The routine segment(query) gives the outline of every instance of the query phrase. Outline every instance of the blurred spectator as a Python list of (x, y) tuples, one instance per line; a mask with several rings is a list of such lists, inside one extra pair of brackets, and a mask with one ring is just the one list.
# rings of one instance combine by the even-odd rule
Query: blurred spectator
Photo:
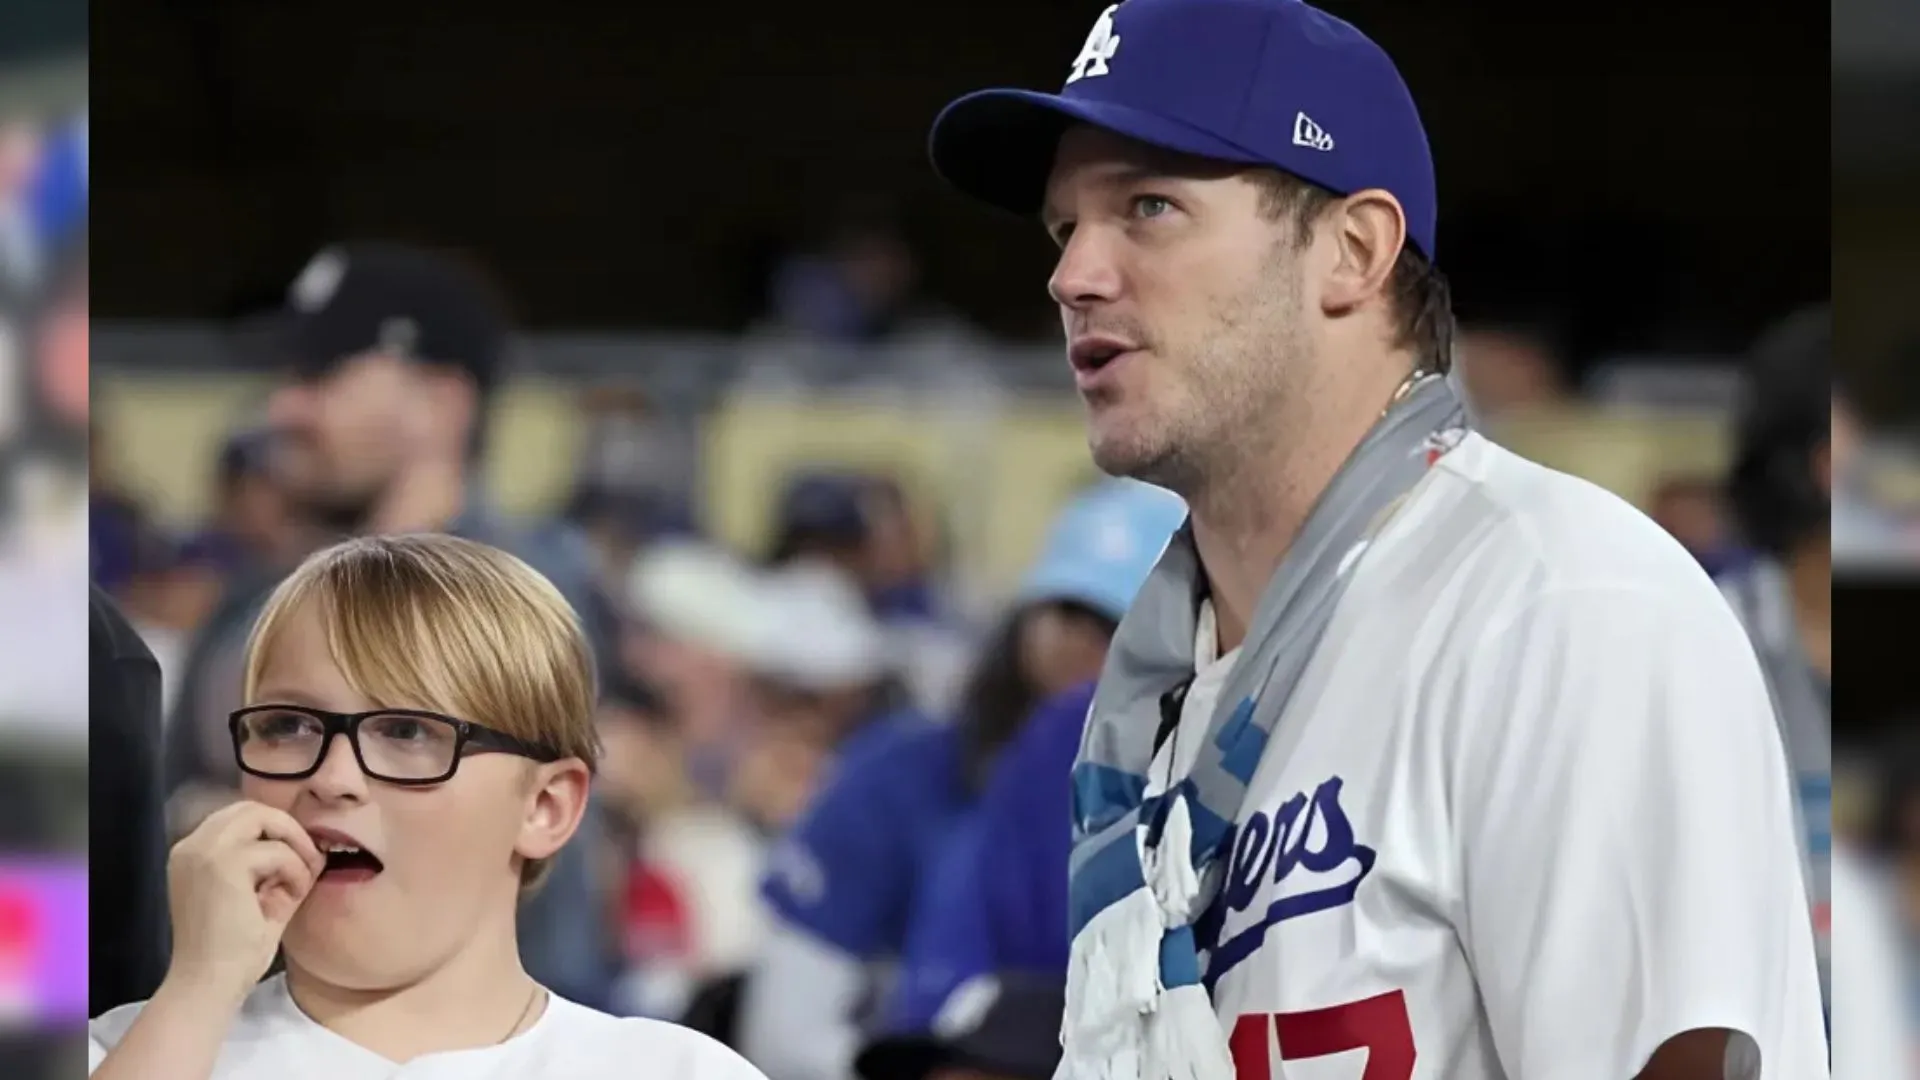
[(920, 290), (920, 266), (916, 255), (902, 233), (894, 209), (875, 200), (850, 203), (829, 224), (823, 241), (812, 249), (791, 254), (776, 267), (762, 331), (839, 344), (869, 344), (904, 335), (939, 336), (959, 326), (958, 318), (929, 300)]
[(1129, 481), (1111, 481), (1081, 495), (1062, 512), (1002, 626), (977, 663), (953, 723), (934, 725), (910, 715), (871, 724), (849, 743), (826, 785), (773, 855), (764, 889), (777, 921), (745, 991), (740, 1022), (742, 1051), (775, 1080), (841, 1080), (852, 1067), (863, 1023), (885, 997), (888, 988), (872, 978), (873, 969), (900, 956), (914, 898), (931, 879), (952, 830), (966, 819), (996, 755), (1041, 701), (1097, 676), (1113, 629), (1184, 515), (1184, 505), (1166, 491)]
[(109, 597), (96, 587), (91, 590), (89, 636), (90, 753), (88, 766), (90, 899), (89, 1016), (151, 997), (166, 972), (168, 961), (168, 921), (163, 799), (159, 769), (162, 712), (160, 671), (155, 659)]
[(644, 388), (635, 384), (598, 387), (582, 395), (581, 405), (586, 436), (577, 478), (581, 488), (638, 497), (665, 506), (677, 506), (690, 517), (700, 475), (697, 447), (698, 436), (687, 415), (662, 408)]
[(146, 526), (146, 513), (138, 501), (121, 486), (100, 428), (94, 425), (89, 428), (88, 464), (89, 468), (88, 493), (90, 568), (93, 581), (110, 593), (117, 592), (132, 574), (139, 534)]
[(581, 396), (586, 434), (582, 458), (561, 518), (592, 543), (609, 591), (620, 592), (637, 551), (657, 538), (697, 532), (694, 511), (698, 477), (697, 438), (686, 417), (662, 413), (642, 388), (621, 386), (595, 389)]
[(792, 823), (812, 786), (802, 753), (828, 753), (882, 712), (891, 711), (900, 701), (893, 684), (897, 669), (893, 645), (854, 582), (835, 567), (802, 563), (775, 570), (763, 582), (757, 639), (749, 660), (757, 692), (760, 731), (755, 749), (785, 745), (784, 758), (760, 763), (755, 775), (777, 786), (769, 793), (753, 787), (755, 818), (775, 831)]
[(1920, 937), (1920, 737), (1916, 735), (1910, 718), (1901, 723), (1902, 731), (1881, 748), (1877, 793), (1866, 847), (1871, 855), (1886, 865), (1894, 891), (1893, 906), (1908, 929)]
[(1656, 488), (1649, 515), (1691, 553), (1710, 574), (1718, 575), (1738, 568), (1748, 556), (1734, 531), (1721, 483), (1703, 478), (1681, 477), (1666, 480)]
[(744, 971), (763, 939), (766, 917), (756, 887), (764, 866), (765, 837), (787, 828), (811, 794), (824, 763), (848, 734), (868, 724), (886, 704), (885, 681), (892, 671), (884, 637), (858, 590), (831, 566), (804, 562), (762, 577), (715, 548), (676, 542), (649, 551), (636, 563), (629, 595), (635, 613), (647, 621), (630, 658), (644, 677), (614, 681), (601, 723), (608, 742), (608, 791), (632, 829), (624, 909), (629, 973), (622, 986), (626, 1011), (678, 1017), (702, 991)]
[(247, 428), (230, 436), (220, 450), (216, 468), (212, 521), (197, 539), (231, 574), (253, 569), (289, 568), (317, 544), (311, 527), (301, 520), (289, 495), (274, 473), (276, 435), (268, 428)]
[[(974, 1056), (954, 1041), (969, 1033), (963, 1015), (977, 1011), (980, 991), (1005, 991), (1008, 979), (1039, 989), (1063, 986), (1069, 959), (1067, 873), (1071, 842), (1070, 776), (1094, 693), (1091, 683), (1052, 699), (1039, 709), (996, 764), (968, 829), (957, 830), (942, 853), (940, 887), (916, 894), (902, 970), (877, 1038), (862, 1053), (857, 1063), (864, 1080), (921, 1080), (942, 1062)], [(1004, 1032), (1011, 1045), (1029, 1048), (1016, 1059), (1041, 1063), (1058, 1061), (1061, 1000), (1044, 993), (1022, 995), (1030, 1032), (1046, 1032), (1045, 1042)], [(982, 1021), (977, 1034), (984, 1037), (996, 1025)]]
[(780, 495), (769, 563), (777, 567), (799, 561), (819, 561), (838, 568), (860, 584), (876, 614), (894, 637), (901, 674), (916, 703), (927, 712), (940, 712), (953, 707), (975, 643), (946, 610), (936, 583), (936, 543), (909, 501), (905, 488), (894, 478), (846, 472), (812, 471), (792, 475)]
[[(314, 257), (293, 285), (277, 340), (292, 375), (276, 389), (267, 409), (275, 434), (274, 473), (299, 514), (333, 535), (443, 531), (513, 551), (551, 580), (581, 617), (604, 671), (617, 659), (616, 637), (589, 548), (575, 534), (530, 530), (508, 521), (493, 509), (472, 467), (486, 442), (488, 406), (504, 372), (510, 330), (503, 305), (476, 273), (456, 260), (419, 250), (378, 243), (328, 248)], [(236, 794), (226, 714), (239, 705), (239, 665), (254, 618), (277, 579), (272, 572), (237, 576), (220, 610), (204, 625), (186, 664), (177, 716), (167, 729), (171, 826), (180, 835)], [(598, 1008), (610, 994), (613, 952), (591, 863), (601, 825), (595, 803), (572, 842), (557, 857), (549, 880), (523, 907), (520, 940), (528, 971), (564, 997)]]
[(1828, 382), (1832, 348), (1832, 316), (1824, 305), (1797, 311), (1769, 329), (1754, 348), (1743, 402), (1736, 420), (1736, 446), (1728, 490), (1742, 529), (1760, 557), (1721, 579), (1721, 587), (1744, 624), (1765, 671), (1795, 784), (1803, 824), (1802, 849), (1825, 986), (1829, 921), (1828, 867), (1832, 838), (1831, 614), (1832, 554), (1829, 514), (1832, 485)]
[[(182, 689), (193, 638), (213, 618), (231, 582), (267, 579), (291, 567), (312, 544), (308, 530), (298, 524), (286, 496), (270, 473), (272, 438), (265, 430), (247, 430), (230, 437), (220, 452), (214, 479), (215, 504), (209, 527), (185, 539), (168, 535), (136, 506), (102, 488), (107, 481), (95, 480), (93, 502), (97, 578), (104, 569), (128, 616), (161, 665), (166, 715), (171, 718)], [(102, 567), (103, 557), (110, 557), (113, 565)]]
[(626, 971), (614, 1004), (618, 1012), (672, 1019), (683, 1016), (702, 985), (744, 968), (760, 941), (765, 919), (754, 891), (763, 860), (763, 840), (733, 808), (703, 796), (686, 773), (685, 748), (676, 720), (661, 697), (636, 680), (618, 677), (609, 680), (599, 720), (605, 751), (599, 782), (621, 825), (613, 832), (620, 846), (612, 852)]
[(49, 274), (48, 291), (37, 329), (37, 362), (32, 366), (31, 381), (39, 389), (35, 399), (48, 408), (45, 425), (67, 433), (84, 431), (89, 418), (89, 301), (87, 237), (83, 233), (58, 250), (59, 255)]
[(169, 710), (177, 700), (192, 636), (218, 606), (229, 567), (219, 553), (204, 543), (180, 542), (149, 522), (140, 525), (136, 534), (131, 571), (117, 591), (128, 620), (145, 643), (161, 669), (161, 707)]
[(46, 247), (32, 201), (33, 187), (40, 174), (43, 146), (43, 134), (38, 121), (27, 117), (0, 118), (0, 278), (16, 287), (29, 287), (41, 279)]
[(821, 223), (821, 238), (777, 260), (767, 287), (766, 309), (748, 330), (736, 374), (735, 391), (749, 395), (810, 393), (825, 390), (860, 395), (917, 398), (949, 412), (989, 416), (1003, 403), (1005, 392), (997, 373), (979, 357), (977, 347), (988, 340), (969, 320), (922, 290), (920, 261), (887, 200), (856, 199)]
[[(607, 790), (626, 827), (616, 857), (624, 884), (620, 902), (626, 970), (617, 1003), (621, 1011), (677, 1018), (747, 965), (761, 941), (766, 917), (755, 889), (764, 864), (766, 826), (755, 820), (783, 784), (810, 784), (811, 763), (789, 775), (758, 776), (777, 755), (760, 744), (752, 663), (767, 630), (764, 586), (755, 570), (719, 548), (689, 538), (660, 541), (638, 554), (626, 579), (625, 605), (637, 624), (626, 637), (622, 675), (611, 681), (601, 723), (608, 750)], [(706, 1020), (701, 1029), (724, 1040), (730, 1015)]]
[(643, 548), (660, 539), (695, 536), (698, 531), (685, 506), (660, 496), (605, 487), (579, 486), (571, 493), (561, 517), (565, 527), (575, 530), (590, 544), (606, 588), (613, 592), (621, 591), (625, 575)]
[(1861, 417), (1846, 387), (1836, 379), (1831, 388), (1829, 420), (1831, 436), (1825, 468), (1832, 491), (1831, 536), (1835, 557), (1843, 560), (1901, 556), (1910, 559), (1920, 554), (1920, 544), (1898, 520), (1876, 503), (1867, 483), (1863, 446), (1865, 434)]
[(835, 566), (856, 580), (864, 580), (869, 526), (865, 501), (867, 480), (858, 474), (823, 470), (802, 472), (789, 477), (777, 500), (774, 537), (766, 562), (776, 568), (800, 561), (816, 561)]
[(1570, 395), (1566, 359), (1560, 354), (1555, 333), (1545, 321), (1490, 320), (1465, 322), (1456, 333), (1454, 370), (1478, 419), (1491, 423), (1516, 412), (1538, 411), (1565, 404)]
[(894, 478), (875, 476), (863, 484), (862, 514), (866, 527), (862, 578), (879, 618), (889, 621), (931, 620), (940, 617), (941, 607), (934, 579), (938, 557), (937, 542), (914, 511), (904, 487)]
[(1888, 909), (1885, 885), (1873, 864), (1847, 844), (1836, 845), (1832, 862), (1833, 903), (1842, 913), (1833, 932), (1833, 970), (1832, 1077), (1836, 1080), (1909, 1080), (1919, 1074), (1910, 1037), (1911, 1019), (1900, 1005), (1909, 995), (1910, 966), (1895, 915)]
[[(1902, 986), (1900, 1011), (1908, 1040), (1920, 1031), (1920, 737), (1911, 717), (1900, 718), (1892, 736), (1878, 748), (1876, 790), (1864, 842), (1850, 846), (1859, 859), (1852, 872), (1869, 874), (1853, 886), (1865, 886), (1865, 918), (1851, 907), (1842, 914), (1842, 929), (1834, 941), (1835, 1010), (1843, 1008), (1848, 988), (1865, 984), (1868, 978), (1884, 979), (1897, 974)], [(1863, 941), (1878, 944), (1871, 921), (1877, 911), (1886, 921), (1884, 932), (1891, 932), (1900, 944), (1889, 970), (1877, 973), (1842, 964)], [(1835, 866), (1835, 902), (1844, 905), (1850, 898), (1839, 894), (1841, 870)], [(1840, 1025), (1841, 1016), (1836, 1010), (1836, 1051), (1841, 1031), (1858, 1029)], [(1861, 936), (1849, 942), (1844, 935), (1849, 927)], [(1910, 1040), (1909, 1051), (1920, 1053)]]
[(697, 541), (666, 541), (640, 553), (628, 575), (625, 599), (639, 626), (627, 636), (622, 655), (626, 669), (657, 693), (682, 742), (693, 784), (708, 795), (718, 799), (726, 793), (737, 754), (749, 736), (754, 702), (747, 664), (763, 634), (760, 612), (762, 594), (754, 571), (725, 551)]
[(89, 118), (84, 113), (51, 126), (44, 141), (34, 178), (26, 193), (29, 212), (42, 245), (48, 248), (61, 248), (74, 244), (77, 235), (79, 245), (84, 249), (90, 179)]

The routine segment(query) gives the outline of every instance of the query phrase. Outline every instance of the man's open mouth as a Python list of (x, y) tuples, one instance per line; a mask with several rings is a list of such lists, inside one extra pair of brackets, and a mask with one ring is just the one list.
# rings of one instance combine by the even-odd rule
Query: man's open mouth
[(1116, 358), (1135, 349), (1129, 342), (1097, 335), (1091, 335), (1074, 339), (1069, 348), (1070, 364), (1076, 372), (1086, 374), (1100, 371)]

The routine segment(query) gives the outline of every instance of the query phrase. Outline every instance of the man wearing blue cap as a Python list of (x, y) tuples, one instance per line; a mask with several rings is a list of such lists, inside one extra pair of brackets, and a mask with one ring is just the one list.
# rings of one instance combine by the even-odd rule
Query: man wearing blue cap
[(1392, 61), (1355, 27), (1296, 0), (1131, 0), (1103, 11), (1056, 94), (997, 89), (962, 97), (935, 121), (930, 148), (937, 171), (968, 195), (1042, 221), (1061, 251), (1051, 279), (1098, 466), (1174, 489), (1192, 509), (1113, 638), (1075, 767), (1062, 1078), (1261, 1080), (1308, 1075), (1410, 1080), (1792, 1078), (1828, 1075), (1818, 984), (1784, 753), (1763, 676), (1734, 616), (1692, 558), (1645, 516), (1601, 489), (1518, 458), (1476, 434), (1448, 381), (1453, 316), (1436, 258), (1434, 174), (1421, 119)]

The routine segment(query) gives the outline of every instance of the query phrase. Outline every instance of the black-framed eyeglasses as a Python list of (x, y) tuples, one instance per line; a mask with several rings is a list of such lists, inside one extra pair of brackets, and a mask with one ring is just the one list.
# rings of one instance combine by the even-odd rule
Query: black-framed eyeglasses
[(450, 780), (464, 757), (477, 753), (507, 753), (547, 763), (561, 759), (556, 749), (523, 740), (476, 723), (421, 710), (387, 709), (356, 713), (340, 713), (300, 705), (266, 704), (238, 709), (229, 717), (237, 764), (243, 772), (266, 779), (295, 780), (313, 776), (323, 763), (336, 735), (345, 735), (363, 772), (371, 778), (397, 785), (432, 785)]

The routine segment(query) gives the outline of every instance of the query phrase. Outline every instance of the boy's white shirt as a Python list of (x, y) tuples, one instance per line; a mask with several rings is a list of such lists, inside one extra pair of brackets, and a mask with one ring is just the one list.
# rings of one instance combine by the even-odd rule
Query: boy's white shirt
[[(1786, 761), (1764, 681), (1741, 627), (1703, 570), (1650, 520), (1598, 486), (1537, 466), (1474, 435), (1440, 462), (1367, 551), (1253, 778), (1228, 857), (1219, 940), (1202, 962), (1242, 1080), (1628, 1080), (1667, 1037), (1695, 1028), (1734, 1029), (1727, 1080), (1809, 1080), (1827, 1075), (1826, 1039)], [(1202, 607), (1197, 672), (1176, 731), (1154, 759), (1149, 792), (1188, 771), (1236, 654), (1217, 659), (1211, 612)]]
[[(733, 1051), (697, 1031), (658, 1021), (612, 1017), (550, 994), (544, 1012), (530, 1028), (499, 1045), (423, 1056), (402, 1065), (389, 1061), (318, 1024), (299, 1009), (288, 992), (283, 974), (262, 982), (248, 997), (228, 1033), (210, 1080), (622, 1080), (640, 1075), (707, 1080), (765, 1080), (764, 1076)], [(91, 1075), (133, 1024), (145, 1003), (135, 1003), (111, 1010), (89, 1023)]]

